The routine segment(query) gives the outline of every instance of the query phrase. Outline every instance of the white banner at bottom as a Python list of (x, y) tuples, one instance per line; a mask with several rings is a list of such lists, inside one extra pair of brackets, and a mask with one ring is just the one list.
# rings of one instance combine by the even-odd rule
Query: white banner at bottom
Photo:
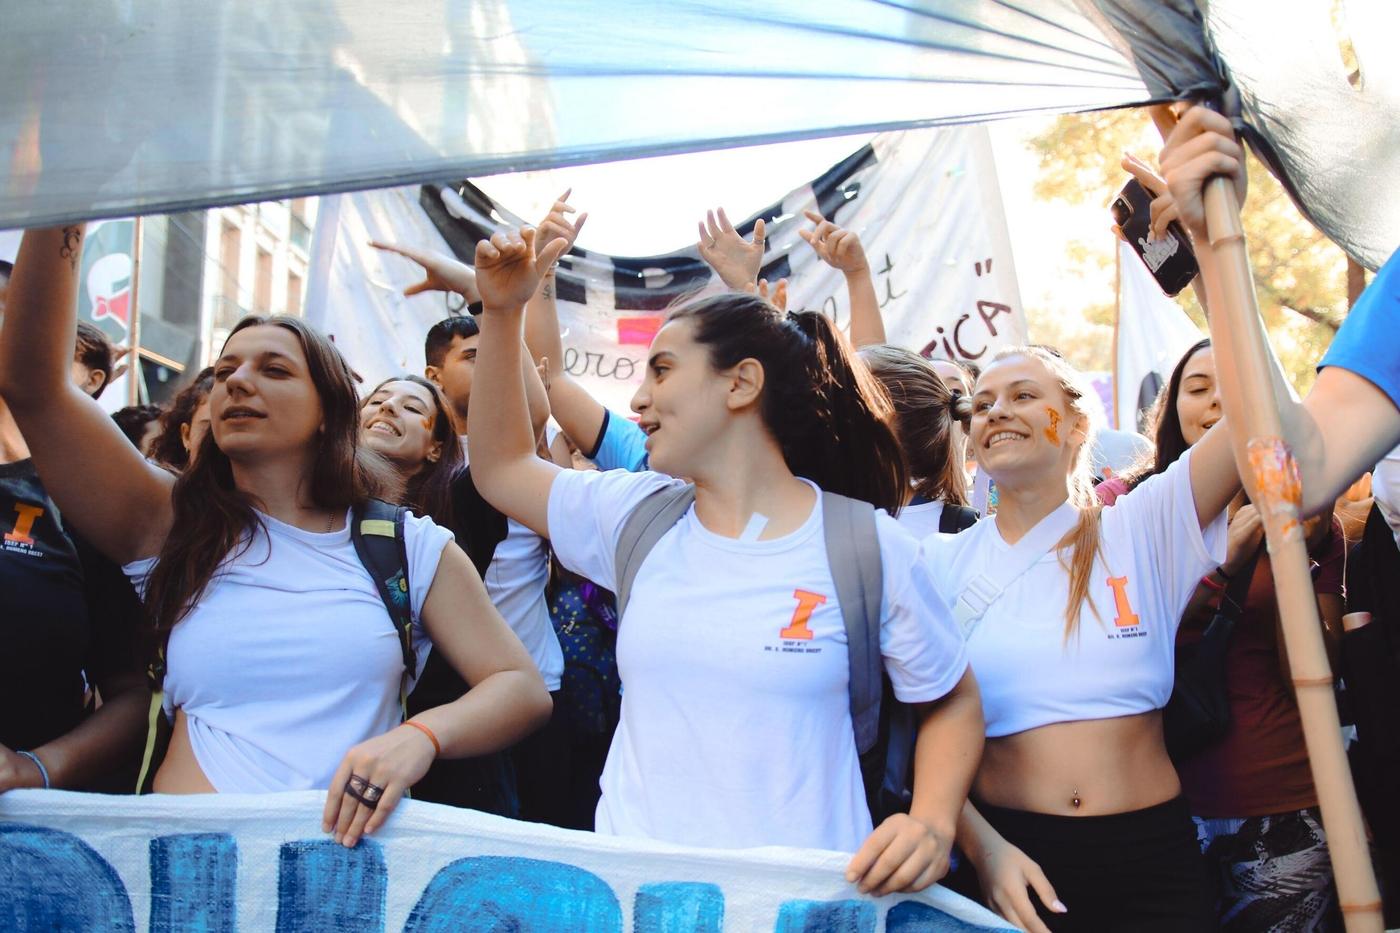
[(846, 854), (796, 849), (705, 850), (558, 829), (409, 800), (374, 837), (346, 850), (318, 830), (324, 796), (318, 792), (253, 795), (119, 797), (48, 791), (15, 791), (0, 795), (0, 928), (7, 930), (222, 931), (577, 931), (581, 933), (704, 933), (721, 930), (849, 933), (1006, 930), (1006, 924), (983, 908), (943, 888), (875, 899), (861, 896), (843, 877)]

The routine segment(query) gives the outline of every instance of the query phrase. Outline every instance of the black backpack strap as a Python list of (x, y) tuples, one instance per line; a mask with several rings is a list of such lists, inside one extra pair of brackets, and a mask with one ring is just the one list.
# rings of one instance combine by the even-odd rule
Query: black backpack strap
[(938, 532), (946, 534), (956, 534), (971, 528), (979, 519), (979, 515), (976, 510), (969, 507), (952, 504), (945, 504), (940, 516)]
[(624, 522), (615, 548), (615, 588), (618, 620), (622, 618), (629, 600), (631, 588), (641, 564), (660, 539), (683, 517), (695, 500), (695, 488), (693, 484), (665, 486), (651, 493), (639, 502)]
[(874, 508), (868, 503), (823, 491), (822, 500), (824, 534), (830, 568), (845, 626), (848, 646), (850, 708), (858, 753), (864, 754), (874, 746), (877, 739), (882, 693), (883, 661), (880, 646), (883, 576)]
[(146, 674), (151, 693), (151, 699), (148, 709), (147, 734), (134, 793), (139, 795), (151, 792), (155, 770), (164, 756), (172, 729), (163, 712), (163, 681), (165, 674), (165, 654), (168, 643), (169, 632), (160, 634), (154, 658), (148, 666)]
[(371, 498), (364, 505), (353, 509), (351, 520), (351, 539), (357, 555), (374, 582), (399, 637), (404, 668), (404, 674), (401, 692), (401, 706), (406, 698), (408, 684), (416, 674), (416, 658), (413, 647), (412, 626), (413, 622), (409, 585), (405, 532), (407, 508)]

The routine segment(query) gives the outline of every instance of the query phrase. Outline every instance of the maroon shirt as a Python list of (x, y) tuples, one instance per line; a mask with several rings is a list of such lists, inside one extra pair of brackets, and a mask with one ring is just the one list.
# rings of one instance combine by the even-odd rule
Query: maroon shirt
[[(1280, 663), (1278, 618), (1273, 576), (1267, 553), (1261, 553), (1243, 609), (1233, 633), (1225, 660), (1232, 721), (1225, 739), (1177, 766), (1192, 815), (1204, 818), (1240, 818), (1286, 813), (1317, 805), (1298, 710), (1287, 675)], [(1332, 534), (1309, 554), (1314, 562), (1313, 579), (1316, 593), (1343, 595), (1345, 543), (1340, 525), (1334, 517)], [(1178, 645), (1200, 639), (1204, 623), (1183, 623), (1178, 633)]]

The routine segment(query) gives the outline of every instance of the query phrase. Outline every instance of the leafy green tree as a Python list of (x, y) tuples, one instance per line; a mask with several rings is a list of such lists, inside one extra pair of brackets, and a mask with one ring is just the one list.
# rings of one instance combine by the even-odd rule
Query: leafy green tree
[[(1251, 156), (1249, 160), (1249, 195), (1242, 211), (1260, 309), (1268, 332), (1286, 371), (1300, 392), (1306, 392), (1314, 379), (1314, 368), (1347, 310), (1347, 261), (1343, 252), (1301, 216), (1280, 184)], [(1040, 173), (1033, 190), (1038, 198), (1078, 204), (1103, 202), (1128, 179), (1119, 166), (1121, 154), (1128, 149), (1153, 165), (1159, 144), (1145, 110), (1115, 110), (1062, 116), (1028, 144), (1039, 160)], [(1114, 262), (1113, 242), (1106, 236), (1101, 243), (1071, 242), (1066, 258), (1070, 266), (1104, 275)], [(1101, 340), (1082, 341), (1070, 355), (1075, 364), (1094, 369), (1111, 369), (1110, 351), (1100, 351)], [(1085, 308), (1086, 324), (1112, 327), (1113, 308), (1111, 301)], [(1198, 324), (1205, 320), (1190, 288), (1177, 299)], [(1061, 331), (1064, 326), (1053, 324), (1037, 331)]]

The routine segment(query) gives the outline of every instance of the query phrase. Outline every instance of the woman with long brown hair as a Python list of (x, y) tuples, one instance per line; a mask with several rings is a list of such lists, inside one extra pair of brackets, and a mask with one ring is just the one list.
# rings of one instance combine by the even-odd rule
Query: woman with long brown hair
[(124, 567), (142, 591), (159, 638), (167, 639), (164, 697), (175, 724), (169, 750), (155, 776), (155, 791), (179, 793), (327, 788), (324, 827), (347, 846), (381, 825), (402, 795), (439, 754), (454, 758), (502, 748), (548, 716), (549, 698), (525, 651), (495, 612), (467, 558), (432, 521), (410, 516), (404, 526), (408, 596), (420, 662), (429, 640), (452, 660), (474, 689), (399, 726), (399, 696), (405, 668), (398, 637), (375, 583), (357, 558), (348, 524), (352, 512), (377, 493), (381, 461), (358, 444), (358, 402), (351, 370), (332, 343), (295, 318), (244, 318), (229, 336), (215, 365), (210, 402), (211, 426), (189, 468), (178, 477), (141, 459), (106, 416), (66, 383), (82, 226), (26, 232), (15, 269), (0, 346), (0, 386), (19, 423), (35, 435), (34, 458), (64, 516)]
[(921, 890), (946, 872), (953, 823), (974, 767), (982, 732), (976, 689), (946, 607), (929, 585), (916, 541), (885, 514), (872, 515), (883, 571), (878, 647), (898, 698), (919, 708), (913, 807), (874, 826), (861, 776), (848, 691), (850, 672), (843, 617), (825, 542), (823, 492), (834, 492), (893, 512), (906, 496), (908, 481), (885, 399), (829, 320), (814, 311), (785, 315), (755, 295), (732, 293), (689, 302), (672, 311), (652, 342), (644, 382), (634, 397), (654, 473), (566, 471), (535, 456), (520, 373), (524, 306), (564, 244), (554, 240), (535, 257), (533, 229), (479, 242), (474, 267), (485, 307), (470, 412), (470, 454), (480, 490), (497, 508), (551, 540), (564, 565), (612, 589), (620, 583), (616, 553), (628, 515), (652, 495), (688, 494), (679, 476), (694, 480), (694, 502), (661, 534), (637, 571), (618, 625), (618, 660), (623, 688), (621, 719), (603, 772), (597, 831), (705, 846), (797, 845), (855, 852), (846, 876), (867, 891)]
[(426, 378), (411, 373), (385, 379), (363, 398), (359, 419), (361, 443), (387, 461), (402, 484), (403, 490), (398, 500), (419, 515), (427, 517), (443, 528), (454, 528), (452, 482), (464, 463), (463, 453), (450, 411), (440, 389)]

